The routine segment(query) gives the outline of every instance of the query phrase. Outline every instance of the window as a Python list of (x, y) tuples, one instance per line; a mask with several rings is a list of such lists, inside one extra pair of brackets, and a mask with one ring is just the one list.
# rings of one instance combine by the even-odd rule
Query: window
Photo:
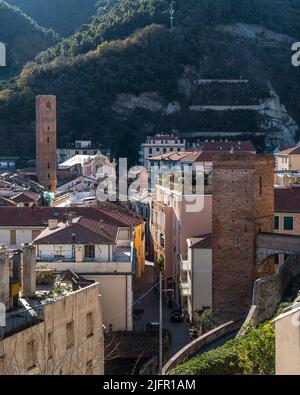
[(64, 246), (55, 246), (53, 247), (54, 251), (54, 257), (56, 258), (60, 258), (65, 256), (65, 251)]
[(49, 102), (47, 102), (46, 106), (46, 110), (49, 111), (51, 111), (51, 103)]
[(93, 330), (93, 313), (91, 312), (87, 314), (87, 337), (89, 337), (93, 336), (94, 331)]
[(53, 358), (54, 354), (54, 347), (53, 336), (53, 332), (49, 332), (47, 336), (47, 344), (48, 354), (48, 358), (49, 360)]
[(10, 230), (10, 244), (16, 244), (16, 230)]
[(35, 343), (36, 342), (32, 341), (28, 343), (27, 344), (27, 352), (26, 356), (27, 362), (27, 370), (29, 370), (33, 369), (36, 365), (36, 358), (35, 347)]
[(262, 195), (263, 189), (263, 179), (261, 176), (259, 179), (259, 194)]
[(289, 231), (293, 231), (294, 227), (294, 218), (292, 217), (284, 217), (284, 230)]
[(152, 148), (149, 148), (149, 154), (152, 154)]
[(50, 139), (51, 138), (47, 137), (47, 143), (50, 143)]
[(67, 337), (67, 349), (72, 348), (74, 345), (74, 321), (72, 321), (68, 323), (66, 327)]
[(95, 246), (93, 245), (85, 245), (85, 258), (95, 258)]
[(39, 230), (32, 230), (32, 242), (34, 240), (40, 235), (41, 231)]
[(280, 225), (279, 216), (275, 216), (275, 230), (279, 230), (280, 229)]
[(164, 234), (160, 234), (160, 245), (163, 249), (165, 246), (165, 235)]

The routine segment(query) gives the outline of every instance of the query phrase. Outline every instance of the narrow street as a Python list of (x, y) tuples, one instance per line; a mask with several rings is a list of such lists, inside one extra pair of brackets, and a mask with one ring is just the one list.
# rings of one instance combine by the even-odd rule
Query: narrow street
[[(145, 330), (148, 323), (153, 322), (159, 322), (159, 291), (155, 288), (144, 297), (134, 306), (134, 310), (144, 310), (144, 313), (140, 315), (140, 317), (134, 321), (134, 329), (139, 330)], [(171, 347), (169, 353), (169, 358), (171, 357), (183, 347), (191, 341), (187, 328), (185, 323), (170, 323), (170, 316), (172, 311), (176, 309), (175, 305), (171, 310), (166, 303), (163, 303), (163, 328), (168, 330), (171, 335)], [(141, 279), (137, 280), (134, 291), (134, 301), (138, 300), (153, 287), (155, 283), (154, 272), (154, 266), (147, 265), (144, 273)]]

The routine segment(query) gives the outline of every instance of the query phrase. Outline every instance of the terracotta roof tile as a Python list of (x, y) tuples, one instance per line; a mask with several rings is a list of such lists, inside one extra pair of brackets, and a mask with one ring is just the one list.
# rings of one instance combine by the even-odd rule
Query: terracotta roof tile
[(114, 244), (118, 231), (118, 227), (84, 218), (79, 218), (69, 225), (63, 223), (59, 223), (56, 229), (51, 230), (47, 228), (34, 240), (34, 244)]
[(49, 219), (56, 219), (59, 221), (67, 221), (68, 213), (74, 213), (74, 217), (82, 216), (83, 217), (98, 221), (102, 220), (106, 223), (121, 227), (136, 226), (144, 222), (137, 215), (128, 210), (120, 208), (114, 204), (105, 203), (98, 206), (84, 207), (72, 207), (68, 208), (58, 207), (0, 207), (0, 226), (44, 227), (47, 226)]

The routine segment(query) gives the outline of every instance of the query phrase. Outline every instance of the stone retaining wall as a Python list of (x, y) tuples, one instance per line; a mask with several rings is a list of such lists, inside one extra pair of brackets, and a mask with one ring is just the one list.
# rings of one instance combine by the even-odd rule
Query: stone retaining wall
[(190, 343), (183, 348), (168, 361), (164, 366), (162, 370), (163, 375), (167, 374), (170, 370), (174, 369), (177, 365), (181, 364), (192, 357), (196, 354), (200, 352), (203, 347), (229, 334), (238, 330), (241, 326), (242, 320), (237, 321), (232, 321), (228, 322), (201, 336)]
[(284, 293), (288, 285), (293, 277), (300, 274), (300, 256), (290, 256), (280, 268), (278, 272), (272, 276), (256, 280), (255, 285), (254, 283), (252, 306), (246, 320), (238, 336), (242, 336), (244, 333), (246, 328), (250, 323), (255, 326), (273, 317), (277, 310), (278, 305), (281, 301)]

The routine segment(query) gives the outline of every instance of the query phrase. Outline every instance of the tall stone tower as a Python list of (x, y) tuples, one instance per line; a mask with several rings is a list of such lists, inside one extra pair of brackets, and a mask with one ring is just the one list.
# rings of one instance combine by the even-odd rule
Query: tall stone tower
[(55, 192), (57, 183), (56, 172), (57, 165), (56, 154), (57, 141), (56, 120), (56, 96), (41, 95), (36, 97), (36, 160), (37, 176), (40, 184), (48, 191)]
[(259, 232), (274, 232), (274, 162), (272, 156), (266, 155), (257, 155), (244, 153), (222, 154), (216, 158), (213, 164), (213, 237), (212, 246), (213, 250), (212, 267), (213, 313), (220, 322), (241, 317), (247, 313), (252, 301), (253, 286), (257, 277), (256, 258), (256, 237)]

